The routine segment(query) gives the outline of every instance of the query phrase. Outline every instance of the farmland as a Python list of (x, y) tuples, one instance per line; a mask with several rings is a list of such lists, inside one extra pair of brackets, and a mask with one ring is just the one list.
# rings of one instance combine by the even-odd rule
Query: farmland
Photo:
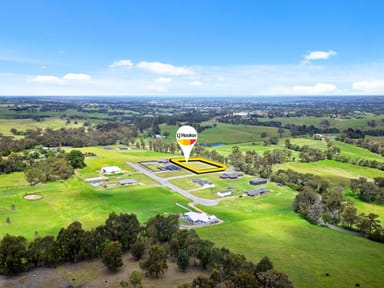
[[(198, 229), (198, 233), (203, 238), (242, 254), (255, 262), (267, 255), (274, 264), (276, 269), (287, 274), (297, 287), (354, 287), (358, 282), (363, 287), (380, 287), (383, 281), (384, 245), (370, 240), (310, 224), (298, 214), (292, 211), (292, 203), (297, 192), (287, 187), (270, 182), (256, 187), (249, 184), (250, 180), (260, 176), (245, 175), (236, 180), (220, 179), (221, 173), (195, 175), (186, 170), (160, 172), (158, 160), (181, 156), (178, 150), (173, 154), (149, 151), (149, 142), (157, 141), (148, 128), (142, 129), (135, 140), (111, 145), (106, 150), (102, 145), (78, 148), (60, 147), (68, 152), (74, 149), (93, 154), (85, 159), (87, 166), (82, 169), (77, 169), (71, 179), (29, 186), (22, 171), (0, 175), (0, 238), (6, 234), (23, 235), (30, 241), (37, 235), (56, 235), (61, 227), (65, 227), (74, 221), (80, 221), (86, 230), (103, 223), (110, 212), (136, 213), (142, 222), (157, 214), (165, 215), (186, 212), (175, 203), (187, 206), (190, 201), (162, 185), (163, 180), (189, 191), (193, 196), (219, 201), (217, 206), (210, 207), (201, 205), (196, 207), (223, 220), (223, 224)], [(314, 140), (311, 135), (291, 137), (289, 130), (279, 131), (277, 127), (225, 124), (211, 119), (200, 124), (211, 126), (199, 133), (198, 144), (218, 143), (223, 145), (205, 147), (228, 157), (236, 145), (241, 152), (253, 150), (262, 155), (266, 151), (285, 148), (285, 140), (289, 139), (291, 144), (327, 151), (327, 144), (323, 141)], [(347, 199), (352, 200), (359, 213), (374, 213), (380, 216), (380, 221), (384, 225), (384, 205), (376, 203), (366, 203), (352, 196), (349, 187), (350, 179), (365, 177), (372, 181), (374, 177), (384, 177), (384, 171), (331, 160), (304, 163), (300, 162), (299, 151), (290, 150), (293, 154), (289, 162), (273, 165), (273, 170), (291, 169), (301, 173), (310, 173), (321, 176), (330, 183), (332, 188), (342, 185)], [(93, 119), (91, 126), (98, 122), (115, 116), (96, 112), (88, 113), (68, 109), (66, 118), (60, 118), (64, 112), (38, 112), (51, 118), (41, 121), (26, 119), (5, 119), (15, 114), (5, 110), (0, 120), (0, 133), (11, 136), (11, 127), (23, 132), (28, 128), (78, 128), (84, 126), (84, 122)], [(359, 118), (300, 117), (272, 118), (283, 123), (305, 124), (313, 123), (321, 128), (322, 121), (329, 119), (329, 126), (342, 129), (346, 127), (367, 128), (367, 121), (374, 120), (378, 123), (382, 117), (367, 113)], [(383, 157), (368, 150), (331, 139), (332, 144), (340, 150), (340, 155), (350, 159), (362, 159), (384, 161)], [(124, 170), (122, 174), (107, 176), (109, 180), (96, 188), (84, 179), (100, 176), (100, 169), (105, 166), (117, 166)], [(157, 180), (136, 171), (128, 165), (127, 161), (137, 163), (148, 161), (152, 164), (141, 164), (154, 172), (161, 180)], [(160, 133), (169, 132), (169, 137), (160, 139), (166, 143), (174, 141), (174, 134), (179, 126), (162, 123), (159, 127)], [(272, 192), (260, 197), (240, 197), (244, 192), (261, 187), (267, 188)], [(204, 188), (192, 182), (194, 178), (214, 183), (214, 187)], [(228, 189), (233, 190), (233, 195), (225, 199), (218, 197), (216, 193)], [(41, 195), (42, 199), (30, 202), (22, 197), (27, 194)], [(127, 179), (137, 180), (137, 184), (122, 186), (118, 182)], [(278, 140), (277, 145), (268, 145), (264, 140), (275, 136)], [(146, 142), (145, 148), (137, 145), (142, 138)], [(124, 110), (125, 115), (136, 114), (133, 110)], [(174, 112), (173, 108), (161, 108), (168, 113)], [(145, 110), (145, 116), (152, 117), (151, 111)], [(76, 118), (66, 124), (69, 116)], [(87, 116), (87, 119), (77, 119), (78, 116)], [(228, 171), (232, 172), (233, 168), (230, 162)], [(378, 142), (383, 138), (375, 137)], [(120, 149), (122, 145), (128, 150)]]
[[(230, 144), (250, 142), (258, 141), (262, 140), (261, 133), (264, 132), (271, 137), (275, 136), (276, 138), (278, 135), (278, 128), (270, 127), (255, 126), (241, 125), (231, 125), (227, 124), (217, 123), (216, 127), (209, 128), (200, 133), (199, 132), (198, 141), (200, 144), (207, 143), (217, 143)], [(168, 126), (160, 126), (162, 132), (168, 132), (172, 135), (175, 135), (178, 127), (172, 126), (166, 125)], [(173, 136), (167, 139), (169, 141), (174, 141)], [(287, 130), (285, 132), (287, 137), (290, 134)]]

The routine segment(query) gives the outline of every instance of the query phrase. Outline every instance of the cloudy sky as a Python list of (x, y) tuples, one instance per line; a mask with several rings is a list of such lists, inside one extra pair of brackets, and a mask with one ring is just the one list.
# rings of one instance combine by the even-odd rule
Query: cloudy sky
[(384, 2), (369, 0), (325, 0), (321, 1), (301, 0), (231, 0), (152, 0), (112, 1), (42, 0), (1, 0), (0, 8), (0, 95), (112, 95), (221, 96), (285, 95), (384, 95)]

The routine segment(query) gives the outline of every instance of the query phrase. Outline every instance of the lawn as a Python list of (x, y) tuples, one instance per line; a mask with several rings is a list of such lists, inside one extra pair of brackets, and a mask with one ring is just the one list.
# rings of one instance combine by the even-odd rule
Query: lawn
[[(277, 269), (287, 273), (297, 287), (354, 287), (357, 282), (363, 287), (382, 287), (384, 262), (384, 245), (362, 238), (334, 231), (310, 224), (292, 211), (292, 200), (295, 193), (287, 187), (279, 187), (275, 185), (273, 192), (261, 197), (222, 201), (217, 207), (204, 207), (205, 210), (223, 219), (225, 223), (221, 225), (204, 228), (198, 230), (201, 237), (214, 241), (218, 247), (224, 246), (235, 252), (244, 254), (250, 259), (257, 262), (264, 256), (268, 255)], [(325, 273), (329, 273), (330, 277), (326, 277)]]

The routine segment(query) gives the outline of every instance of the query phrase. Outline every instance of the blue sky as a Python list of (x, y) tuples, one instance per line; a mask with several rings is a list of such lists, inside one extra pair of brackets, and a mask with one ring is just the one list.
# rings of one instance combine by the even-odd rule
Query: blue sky
[(244, 96), (255, 95), (367, 95), (384, 94), (384, 39), (383, 26), (384, 4), (380, 1), (365, 0), (301, 1), (254, 0), (250, 1), (200, 0), (180, 1), (86, 1), (62, 0), (39, 1), (1, 0), (0, 8), (0, 95), (195, 95), (199, 96), (222, 95)]

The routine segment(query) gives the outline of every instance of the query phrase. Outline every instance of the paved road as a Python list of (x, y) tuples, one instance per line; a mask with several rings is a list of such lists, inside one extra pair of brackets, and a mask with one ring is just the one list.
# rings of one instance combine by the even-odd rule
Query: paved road
[(171, 183), (166, 179), (162, 178), (158, 176), (154, 173), (146, 169), (140, 165), (136, 163), (131, 162), (127, 162), (127, 165), (131, 166), (133, 168), (141, 173), (142, 173), (156, 181), (162, 185), (167, 187), (171, 189), (172, 191), (176, 192), (193, 201), (194, 204), (198, 204), (206, 206), (213, 206), (217, 205), (219, 201), (217, 200), (206, 199), (197, 197), (191, 194), (187, 191)]

